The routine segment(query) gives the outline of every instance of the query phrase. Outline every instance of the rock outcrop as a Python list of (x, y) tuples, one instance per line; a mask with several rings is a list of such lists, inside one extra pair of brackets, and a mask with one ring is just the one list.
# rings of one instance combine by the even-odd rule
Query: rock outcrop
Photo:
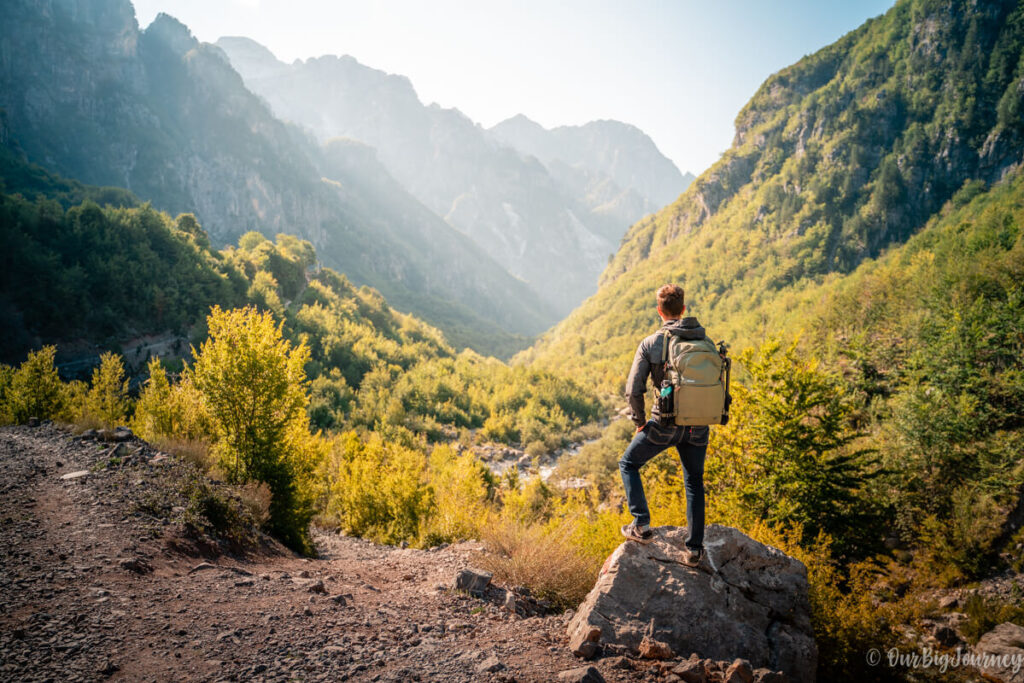
[(979, 670), (987, 680), (1005, 683), (1024, 683), (1024, 627), (1008, 622), (999, 625), (981, 637), (974, 649)]
[(705, 538), (706, 556), (696, 568), (681, 563), (686, 530), (678, 527), (656, 527), (654, 541), (647, 545), (625, 542), (606, 560), (596, 584), (569, 625), (570, 647), (581, 656), (593, 656), (600, 647), (638, 652), (644, 640), (664, 643), (678, 656), (698, 655), (718, 660), (746, 659), (754, 666), (782, 671), (796, 681), (814, 681), (818, 653), (811, 626), (806, 566), (775, 548), (766, 546), (727, 526), (709, 525)]

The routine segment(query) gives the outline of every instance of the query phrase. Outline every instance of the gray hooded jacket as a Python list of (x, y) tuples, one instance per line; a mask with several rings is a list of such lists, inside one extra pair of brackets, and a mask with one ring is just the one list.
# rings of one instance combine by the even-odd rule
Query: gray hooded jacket
[[(648, 377), (655, 388), (660, 387), (665, 371), (662, 361), (664, 331), (668, 330), (673, 334), (689, 340), (697, 340), (706, 338), (705, 330), (694, 317), (685, 317), (679, 320), (666, 321), (659, 331), (645, 338), (637, 348), (626, 385), (626, 393), (631, 411), (630, 418), (638, 428), (646, 424), (645, 399)], [(652, 411), (652, 420), (658, 418), (656, 401)]]

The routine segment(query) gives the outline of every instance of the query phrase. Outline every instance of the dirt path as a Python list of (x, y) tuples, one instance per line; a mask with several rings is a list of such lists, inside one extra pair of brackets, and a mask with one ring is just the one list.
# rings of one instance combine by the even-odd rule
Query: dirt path
[[(52, 426), (0, 428), (0, 597), (4, 606), (0, 617), (0, 680), (193, 680), (556, 681), (560, 672), (582, 666), (567, 650), (563, 615), (527, 618), (511, 615), (494, 602), (473, 598), (448, 590), (458, 570), (472, 565), (479, 548), (469, 543), (433, 551), (384, 547), (330, 533), (315, 534), (321, 558), (311, 560), (271, 549), (243, 558), (197, 556), (182, 543), (169, 522), (140, 512), (168, 462), (159, 457), (102, 470), (101, 445), (76, 440)], [(614, 669), (604, 662), (597, 664), (608, 681), (640, 679), (642, 672)], [(66, 480), (61, 476), (83, 471), (90, 473)]]

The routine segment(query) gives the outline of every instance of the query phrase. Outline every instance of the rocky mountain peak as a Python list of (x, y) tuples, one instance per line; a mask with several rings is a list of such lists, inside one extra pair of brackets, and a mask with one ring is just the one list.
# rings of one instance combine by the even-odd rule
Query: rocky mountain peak
[(147, 28), (145, 32), (147, 37), (153, 37), (161, 41), (174, 53), (180, 56), (185, 54), (199, 45), (198, 41), (192, 34), (188, 27), (172, 16), (161, 12)]
[(244, 59), (246, 63), (252, 67), (261, 66), (267, 70), (280, 68), (285, 65), (266, 47), (250, 38), (240, 36), (226, 36), (218, 39), (215, 44), (223, 50), (239, 59)]

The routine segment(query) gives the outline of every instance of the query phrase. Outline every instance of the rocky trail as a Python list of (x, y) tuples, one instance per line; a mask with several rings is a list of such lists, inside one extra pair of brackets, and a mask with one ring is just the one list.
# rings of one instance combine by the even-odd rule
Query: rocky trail
[[(486, 599), (451, 590), (459, 570), (472, 566), (481, 548), (471, 542), (436, 550), (399, 549), (320, 531), (315, 536), (320, 557), (306, 560), (268, 542), (244, 555), (215, 554), (210, 547), (190, 540), (172, 515), (152, 514), (185, 465), (132, 438), (120, 445), (80, 440), (51, 425), (0, 429), (0, 543), (3, 561), (0, 589), (4, 608), (0, 618), (0, 679), (73, 681), (114, 680), (198, 680), (549, 681), (584, 664), (567, 649), (566, 615), (516, 616), (502, 607), (503, 590), (491, 588)], [(635, 680), (643, 677), (648, 669), (617, 668), (623, 661), (597, 662), (605, 680)], [(563, 675), (562, 680), (584, 680), (585, 670)]]

